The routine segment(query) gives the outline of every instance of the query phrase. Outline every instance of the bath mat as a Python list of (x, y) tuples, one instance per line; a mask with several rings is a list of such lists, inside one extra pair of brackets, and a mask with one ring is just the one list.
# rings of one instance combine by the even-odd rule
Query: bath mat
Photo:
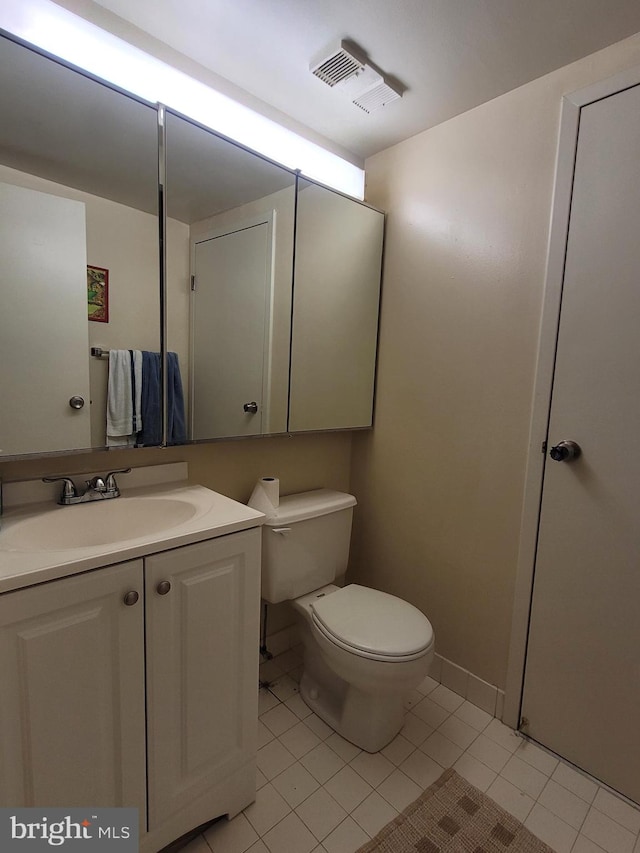
[(552, 849), (535, 837), (515, 818), (450, 768), (400, 815), (387, 825), (369, 842), (360, 848), (356, 853), (553, 853)]

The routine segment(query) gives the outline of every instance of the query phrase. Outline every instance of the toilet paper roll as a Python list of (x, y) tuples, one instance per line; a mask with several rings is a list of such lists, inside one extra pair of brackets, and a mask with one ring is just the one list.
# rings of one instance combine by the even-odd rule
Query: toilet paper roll
[(249, 500), (247, 505), (269, 516), (273, 515), (279, 504), (279, 494), (280, 488), (279, 479), (274, 477), (263, 477), (258, 480)]

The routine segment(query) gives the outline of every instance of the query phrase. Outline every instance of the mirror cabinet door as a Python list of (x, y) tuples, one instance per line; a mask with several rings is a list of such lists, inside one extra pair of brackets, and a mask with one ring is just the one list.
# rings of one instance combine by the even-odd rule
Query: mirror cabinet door
[[(286, 432), (287, 414), (295, 196), (295, 174), (264, 159), (167, 110), (166, 131), (167, 266), (178, 286), (169, 289), (169, 350), (176, 352), (181, 369), (186, 416), (186, 435), (170, 434), (169, 443)], [(169, 361), (169, 421), (172, 407), (171, 365)]]
[[(159, 354), (161, 339), (158, 225), (158, 109), (8, 39), (0, 36), (0, 253), (0, 456), (10, 456), (112, 446), (162, 444)], [(383, 214), (307, 180), (297, 180), (295, 174), (168, 110), (166, 114), (166, 184), (168, 443), (301, 431), (367, 427), (371, 425), (382, 246)], [(124, 427), (116, 416), (107, 433), (108, 351), (141, 353), (150, 365), (142, 396), (133, 370)], [(296, 234), (295, 296), (292, 297), (294, 230)], [(109, 399), (121, 415), (122, 399), (113, 393)], [(89, 356), (96, 347), (104, 356)]]
[(0, 454), (6, 456), (103, 447), (108, 443), (132, 444), (136, 438), (118, 434), (106, 442), (107, 358), (90, 358), (90, 348), (157, 351), (160, 344), (160, 320), (157, 197), (157, 110), (7, 38), (0, 37), (0, 250)]
[(384, 222), (384, 215), (379, 211), (301, 178), (298, 184), (296, 231), (289, 420), (289, 432), (371, 427), (372, 423)]

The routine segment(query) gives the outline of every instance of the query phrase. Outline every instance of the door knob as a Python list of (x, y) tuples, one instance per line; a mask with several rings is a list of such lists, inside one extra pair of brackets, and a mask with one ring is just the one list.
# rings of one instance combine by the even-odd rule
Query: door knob
[(577, 443), (569, 440), (563, 440), (550, 449), (550, 456), (554, 461), (563, 462), (569, 462), (578, 458), (581, 454), (581, 448)]
[(166, 595), (170, 591), (171, 587), (171, 583), (165, 580), (160, 582), (157, 586), (156, 590), (159, 595)]
[(133, 590), (127, 592), (123, 599), (123, 601), (126, 606), (132, 606), (136, 604), (139, 599), (139, 595), (137, 591)]
[(243, 408), (244, 412), (254, 414), (258, 412), (258, 406), (257, 402), (253, 401), (253, 402), (244, 403)]
[(79, 396), (72, 396), (69, 401), (70, 407), (74, 409), (80, 409), (84, 407), (85, 402), (83, 397)]

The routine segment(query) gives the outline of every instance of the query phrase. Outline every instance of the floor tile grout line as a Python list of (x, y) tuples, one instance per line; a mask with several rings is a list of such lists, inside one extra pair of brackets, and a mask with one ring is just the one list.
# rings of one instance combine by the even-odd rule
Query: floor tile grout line
[[(326, 791), (327, 784), (346, 767), (350, 767), (364, 782), (370, 786), (372, 790), (378, 793), (389, 805), (391, 807), (398, 811), (395, 805), (386, 798), (383, 794), (378, 791), (380, 787), (396, 770), (400, 772), (410, 781), (419, 786), (419, 783), (412, 779), (403, 771), (401, 769), (400, 765), (395, 765), (391, 762), (393, 768), (377, 785), (373, 785), (370, 780), (364, 777), (356, 768), (352, 766), (352, 762), (359, 756), (357, 754), (354, 758), (347, 762), (338, 770), (328, 778), (325, 782), (321, 784), (313, 777), (318, 784), (319, 787), (308, 795), (299, 803), (295, 807), (290, 805), (290, 804), (274, 785), (275, 790), (278, 792), (289, 808), (289, 813), (292, 811), (297, 813), (297, 809), (321, 789), (324, 789), (328, 796), (332, 799), (346, 812), (346, 816), (351, 816), (361, 803), (355, 806), (351, 811), (347, 811), (344, 805), (337, 800), (329, 791)], [(291, 766), (282, 771), (270, 780), (269, 779), (268, 784), (272, 784), (281, 776), (293, 765), (289, 765)], [(430, 756), (426, 756), (429, 758), (441, 768), (442, 772), (446, 769), (435, 759)], [(414, 748), (411, 754), (417, 750), (421, 751), (419, 747), (414, 747)], [(301, 763), (303, 756), (295, 763)], [(367, 794), (365, 799), (371, 794)]]
[[(595, 806), (593, 801), (590, 802), (585, 800), (574, 792), (575, 791), (572, 791), (561, 783), (554, 779), (553, 781), (561, 787), (566, 791), (584, 802), (589, 808), (587, 812), (587, 816), (588, 814), (590, 809), (593, 808), (601, 814), (610, 819), (615, 823), (637, 838), (638, 834), (632, 832), (634, 831), (630, 830), (622, 824), (620, 823), (614, 818), (599, 809)], [(502, 774), (502, 772), (506, 766), (509, 762), (510, 759), (508, 760), (500, 771), (496, 771), (482, 760), (483, 759), (476, 759), (478, 760), (486, 767), (487, 767), (494, 772), (496, 772), (498, 776), (500, 776), (503, 778), (523, 793), (529, 795), (527, 796), (532, 796), (526, 791), (525, 791), (516, 784), (507, 779)], [(414, 751), (416, 750), (415, 749), (419, 749), (422, 753), (426, 755), (430, 758), (438, 763), (433, 757), (428, 755), (428, 753), (425, 753), (424, 749), (422, 748), (426, 742), (432, 735), (428, 735), (426, 739), (420, 744), (416, 745), (412, 744), (412, 746), (414, 746)], [(543, 792), (546, 787), (546, 785), (551, 779), (552, 781), (553, 771), (551, 775), (544, 774), (543, 771), (537, 771), (543, 773), (543, 775), (547, 776), (547, 782), (537, 797), (533, 798), (534, 802), (538, 802)], [(440, 727), (452, 716), (456, 716), (456, 712), (454, 712), (456, 711), (450, 712), (448, 717), (444, 720), (443, 721), (438, 729), (435, 729), (434, 732), (439, 730)], [(475, 741), (478, 738), (476, 737), (473, 742), (469, 746), (464, 749), (463, 750), (462, 755), (464, 755)], [(441, 735), (441, 736), (446, 738), (451, 743), (455, 746), (457, 746), (462, 749), (459, 745), (454, 743), (454, 742), (449, 740), (446, 736), (447, 735)], [(279, 739), (282, 735), (286, 733), (287, 732), (284, 732), (279, 735), (274, 735), (273, 739)], [(322, 740), (321, 739), (321, 743), (326, 743), (326, 742), (331, 736), (332, 735), (328, 735), (327, 737)], [(478, 736), (483, 733), (490, 723), (488, 723), (483, 730), (478, 732)], [(338, 757), (343, 758), (334, 750), (333, 750), (330, 744), (327, 744)], [(517, 752), (519, 747), (511, 753), (511, 757), (515, 756)], [(580, 825), (580, 830), (586, 820), (586, 815)], [(300, 761), (304, 756), (304, 755), (299, 758), (295, 756), (292, 757), (296, 758), (296, 761)], [(553, 812), (550, 812), (560, 819), (563, 820), (563, 818)], [(346, 762), (346, 765), (350, 765), (353, 759), (349, 760), (351, 761)], [(537, 768), (532, 765), (528, 765), (531, 767), (535, 770), (539, 769)], [(498, 742), (489, 737), (489, 739), (493, 741), (493, 743), (497, 743)], [(367, 782), (370, 784), (369, 780), (368, 780), (363, 777), (360, 778), (362, 778)], [(396, 769), (399, 769), (400, 765), (396, 765)], [(286, 704), (280, 701), (282, 700), (277, 700), (282, 704)], [(304, 720), (298, 720), (298, 722), (304, 722)], [(543, 803), (539, 804), (546, 808), (546, 805), (545, 807)], [(283, 743), (282, 745), (286, 750), (286, 747)], [(374, 788), (375, 791), (378, 788)], [(622, 803), (625, 800), (621, 800)], [(575, 829), (575, 826), (571, 828)], [(497, 745), (500, 746), (499, 742)], [(581, 831), (579, 830), (578, 830), (579, 833)], [(336, 773), (338, 772), (340, 771), (336, 771)], [(267, 712), (264, 713), (268, 713), (268, 710)], [(332, 777), (329, 778), (333, 778), (333, 775)], [(458, 719), (460, 719), (459, 716)], [(464, 722), (464, 720), (461, 721)], [(523, 742), (525, 742), (524, 739)]]
[[(594, 799), (589, 805), (587, 816), (592, 809), (607, 818), (626, 831), (633, 835), (636, 841), (637, 842), (640, 837), (640, 830), (636, 833), (618, 821), (611, 815), (603, 811), (595, 805), (595, 801), (598, 792), (597, 791)], [(640, 812), (640, 807), (633, 806), (623, 798), (620, 798), (619, 801), (630, 808)], [(603, 790), (608, 793), (612, 793), (609, 789), (602, 785), (599, 785), (598, 790)], [(616, 796), (616, 793), (611, 795)]]
[[(555, 768), (550, 775), (544, 774), (543, 771), (537, 771), (546, 776), (546, 780), (545, 784), (542, 789), (536, 797), (532, 797), (529, 793), (510, 780), (503, 776), (503, 772), (510, 760), (510, 757), (507, 761), (503, 766), (500, 771), (496, 771), (489, 765), (481, 759), (477, 757), (477, 760), (490, 770), (491, 770), (497, 774), (496, 778), (501, 778), (505, 781), (509, 782), (514, 787), (523, 794), (529, 796), (533, 800), (534, 806), (537, 802), (542, 808), (544, 808), (572, 829), (577, 832), (576, 841), (582, 833), (582, 829), (592, 808), (594, 809), (599, 813), (603, 815), (613, 821), (618, 826), (625, 830), (635, 837), (636, 842), (638, 840), (639, 834), (638, 833), (634, 833), (610, 815), (607, 814), (599, 809), (594, 805), (595, 797), (594, 795), (594, 800), (590, 802), (585, 800), (565, 786), (557, 780), (553, 780), (557, 785), (583, 802), (588, 806), (585, 816), (582, 820), (578, 829), (567, 822), (564, 818), (552, 811), (546, 806), (542, 803), (540, 803), (540, 798), (546, 787), (548, 783), (552, 778)], [(477, 739), (477, 736), (472, 743), (463, 751), (462, 755), (467, 753), (469, 748), (473, 745)], [(519, 746), (516, 750), (511, 753), (511, 757), (515, 756), (519, 748)], [(448, 719), (452, 716), (456, 716), (456, 712), (454, 710), (447, 719)], [(446, 721), (446, 720), (435, 730), (438, 731), (441, 727)], [(528, 765), (535, 770), (539, 769), (532, 766), (534, 765)], [(418, 748), (422, 750), (422, 746), (425, 744), (421, 744)], [(559, 763), (565, 764), (559, 758)], [(498, 742), (489, 737), (494, 743)], [(602, 786), (598, 785), (598, 791)], [(486, 729), (490, 723), (488, 723)], [(480, 731), (479, 734), (483, 734)], [(444, 734), (443, 737), (447, 737)], [(608, 790), (605, 787), (604, 790)], [(625, 802), (623, 799), (621, 802)], [(634, 806), (629, 806), (632, 808)], [(624, 804), (631, 805), (626, 803)], [(477, 756), (473, 756), (474, 758)], [(596, 794), (597, 797), (597, 791)]]
[[(553, 774), (547, 778), (547, 781), (554, 781), (557, 785), (583, 803), (587, 806), (587, 810), (578, 830), (578, 835), (582, 834), (582, 829), (592, 809), (596, 811), (610, 820), (614, 823), (634, 836), (636, 843), (640, 835), (640, 831), (636, 833), (626, 827), (610, 815), (598, 808), (595, 804), (595, 800), (600, 789), (608, 791), (606, 787), (600, 784), (590, 777), (579, 772), (580, 776), (593, 782), (597, 787), (593, 800), (589, 801), (580, 796), (557, 780), (552, 778)], [(566, 764), (560, 759), (558, 759), (558, 763), (573, 769), (572, 765)], [(541, 803), (541, 805), (557, 817), (560, 817), (557, 815)], [(629, 803), (626, 803), (624, 799), (620, 799), (620, 801), (634, 809)], [(544, 791), (544, 787), (536, 799), (536, 803)], [(635, 811), (640, 811), (640, 808), (636, 808)]]
[[(592, 808), (635, 836), (640, 838), (640, 830), (636, 833), (596, 806), (595, 801), (600, 790), (609, 794), (621, 803), (640, 813), (640, 804), (636, 804), (623, 795), (568, 762), (549, 749), (527, 738), (523, 738), (525, 743), (530, 743), (549, 756), (556, 759), (556, 765), (548, 778), (577, 798), (588, 806), (587, 815)], [(596, 786), (596, 792), (592, 800), (587, 800), (553, 777), (559, 765), (567, 767), (579, 776), (592, 783)]]
[[(253, 825), (247, 816), (247, 819), (254, 830), (258, 835), (258, 840), (262, 840), (264, 844), (268, 847), (268, 846), (264, 840), (265, 836), (274, 829), (288, 817), (292, 814), (295, 814), (309, 832), (313, 835), (317, 842), (317, 845), (313, 849), (315, 850), (317, 846), (324, 844), (323, 841), (343, 823), (347, 820), (347, 818), (351, 817), (351, 813), (347, 813), (343, 819), (326, 835), (322, 839), (318, 839), (316, 835), (306, 823), (302, 817), (297, 813), (296, 809), (304, 802), (310, 798), (314, 794), (311, 794), (297, 806), (295, 808), (289, 807), (289, 811), (264, 833), (261, 836), (259, 832)], [(360, 824), (353, 818), (352, 818), (357, 825), (362, 829), (369, 838), (372, 838)], [(324, 785), (322, 785), (312, 793), (317, 793), (317, 791), (324, 788)], [(327, 792), (326, 792), (328, 796), (332, 796)], [(252, 846), (257, 842), (252, 842)], [(248, 851), (251, 848), (247, 848)], [(333, 800), (336, 802), (338, 801)], [(214, 853), (214, 851), (211, 852)], [(276, 778), (278, 777), (273, 777)]]
[[(589, 802), (564, 785), (556, 779), (552, 779), (555, 768), (551, 775), (543, 774), (547, 777), (547, 781), (537, 797), (531, 799), (534, 799), (534, 804), (537, 803), (566, 824), (572, 829), (577, 832), (576, 841), (574, 846), (577, 841), (579, 836), (582, 835), (586, 838), (589, 838), (582, 833), (582, 830), (592, 809), (605, 816), (619, 827), (620, 827), (633, 835), (636, 842), (640, 836), (640, 833), (634, 833), (610, 815), (607, 814), (600, 809), (594, 804), (597, 793), (602, 787), (605, 791), (607, 789), (587, 776), (584, 776), (584, 778), (594, 782), (597, 786), (597, 790), (593, 800)], [(561, 788), (579, 800), (587, 806), (587, 810), (585, 815), (580, 824), (579, 829), (570, 824), (561, 816), (552, 811), (548, 806), (540, 802), (540, 798), (546, 788), (549, 781), (553, 781)], [(511, 781), (511, 784), (524, 794), (528, 793)], [(558, 759), (558, 763), (569, 767), (571, 766), (564, 763), (562, 759)], [(500, 771), (499, 776), (509, 781), (506, 777), (502, 776), (502, 771)], [(538, 771), (542, 773), (544, 771)], [(584, 774), (578, 774), (582, 776)], [(623, 799), (621, 802), (625, 802)], [(533, 769), (538, 769), (534, 767)]]
[[(601, 788), (616, 797), (615, 792), (611, 792), (606, 786), (599, 785), (596, 780), (592, 780), (597, 787), (596, 794), (591, 802), (585, 800), (553, 777), (555, 770), (559, 764), (571, 767), (560, 759), (557, 759), (556, 768), (548, 774), (529, 762), (521, 758), (519, 759), (530, 768), (546, 777), (546, 780), (542, 788), (534, 798), (525, 790), (518, 785), (512, 782), (503, 775), (504, 770), (513, 757), (517, 755), (520, 745), (517, 746), (514, 750), (510, 750), (503, 746), (500, 742), (487, 734), (487, 738), (499, 747), (506, 749), (510, 754), (508, 759), (499, 771), (494, 770), (491, 766), (487, 764), (482, 760), (470, 754), (477, 761), (490, 771), (495, 774), (495, 779), (500, 778), (507, 782), (524, 795), (531, 797), (534, 805), (537, 803), (551, 813), (559, 820), (573, 831), (577, 833), (576, 837), (576, 841), (582, 833), (583, 828), (591, 809), (593, 809), (614, 823), (619, 827), (627, 832), (637, 840), (639, 833), (635, 833), (626, 826), (618, 821), (613, 817), (594, 805), (595, 797)], [(418, 721), (431, 730), (427, 736), (417, 744), (408, 738), (405, 738), (412, 748), (411, 752), (398, 764), (388, 759), (393, 766), (392, 770), (376, 785), (372, 785), (370, 781), (359, 773), (358, 774), (372, 789), (372, 791), (376, 791), (388, 805), (398, 811), (394, 805), (378, 790), (385, 780), (397, 770), (415, 784), (419, 784), (412, 779), (402, 770), (401, 765), (412, 755), (417, 751), (424, 755), (437, 764), (442, 767), (440, 763), (426, 752), (423, 747), (427, 740), (445, 724), (452, 717), (462, 723), (470, 729), (475, 730), (475, 735), (473, 741), (465, 747), (463, 747), (453, 741), (444, 734), (440, 732), (441, 736), (456, 747), (462, 750), (460, 758), (467, 754), (470, 748), (481, 735), (486, 733), (486, 729), (491, 725), (492, 721), (497, 720), (496, 716), (492, 718), (480, 729), (471, 725), (467, 722), (457, 713), (467, 700), (463, 700), (457, 707), (451, 710), (440, 705), (432, 699), (431, 701), (440, 708), (448, 713), (435, 729), (417, 714), (412, 714)], [(539, 801), (550, 780), (552, 780), (565, 791), (583, 802), (588, 807), (587, 812), (584, 818), (581, 822), (579, 829), (571, 825), (561, 815), (557, 815)], [(329, 734), (321, 738), (318, 745), (325, 744), (330, 748), (335, 755), (343, 761), (343, 766), (322, 783), (313, 777), (319, 787), (315, 790), (324, 789), (330, 780), (345, 767), (351, 767), (353, 761), (357, 755), (347, 761), (326, 741), (332, 736)], [(421, 703), (423, 699), (427, 698), (438, 687), (434, 687), (426, 694), (422, 694), (422, 699), (418, 700), (406, 709), (407, 714), (412, 713), (415, 707)], [(352, 817), (353, 812), (357, 806), (349, 812), (339, 801), (332, 798), (345, 810), (346, 816), (334, 829), (341, 825), (345, 821), (347, 817)], [(277, 695), (272, 693), (273, 698), (280, 704), (284, 704), (293, 696), (289, 696), (284, 700), (280, 699)], [(290, 753), (294, 759), (294, 763), (300, 763), (307, 753), (305, 753), (299, 758)], [(296, 812), (296, 809), (312, 795), (310, 794), (294, 808), (289, 807), (291, 811)], [(279, 740), (282, 735), (287, 733), (288, 729), (278, 735), (274, 735), (273, 739)], [(306, 718), (298, 718), (294, 724), (295, 726), (300, 722), (304, 722)], [(632, 804), (626, 802), (624, 798), (620, 798), (621, 802), (634, 808)], [(281, 774), (278, 774), (267, 782), (271, 783)], [(282, 747), (289, 752), (284, 744), (280, 743)], [(353, 766), (352, 768), (355, 772), (359, 772)], [(300, 695), (298, 691), (292, 695)], [(521, 743), (527, 742), (524, 738)], [(327, 795), (331, 796), (327, 790)], [(286, 772), (286, 769), (280, 773)], [(307, 726), (312, 731), (311, 727)]]

